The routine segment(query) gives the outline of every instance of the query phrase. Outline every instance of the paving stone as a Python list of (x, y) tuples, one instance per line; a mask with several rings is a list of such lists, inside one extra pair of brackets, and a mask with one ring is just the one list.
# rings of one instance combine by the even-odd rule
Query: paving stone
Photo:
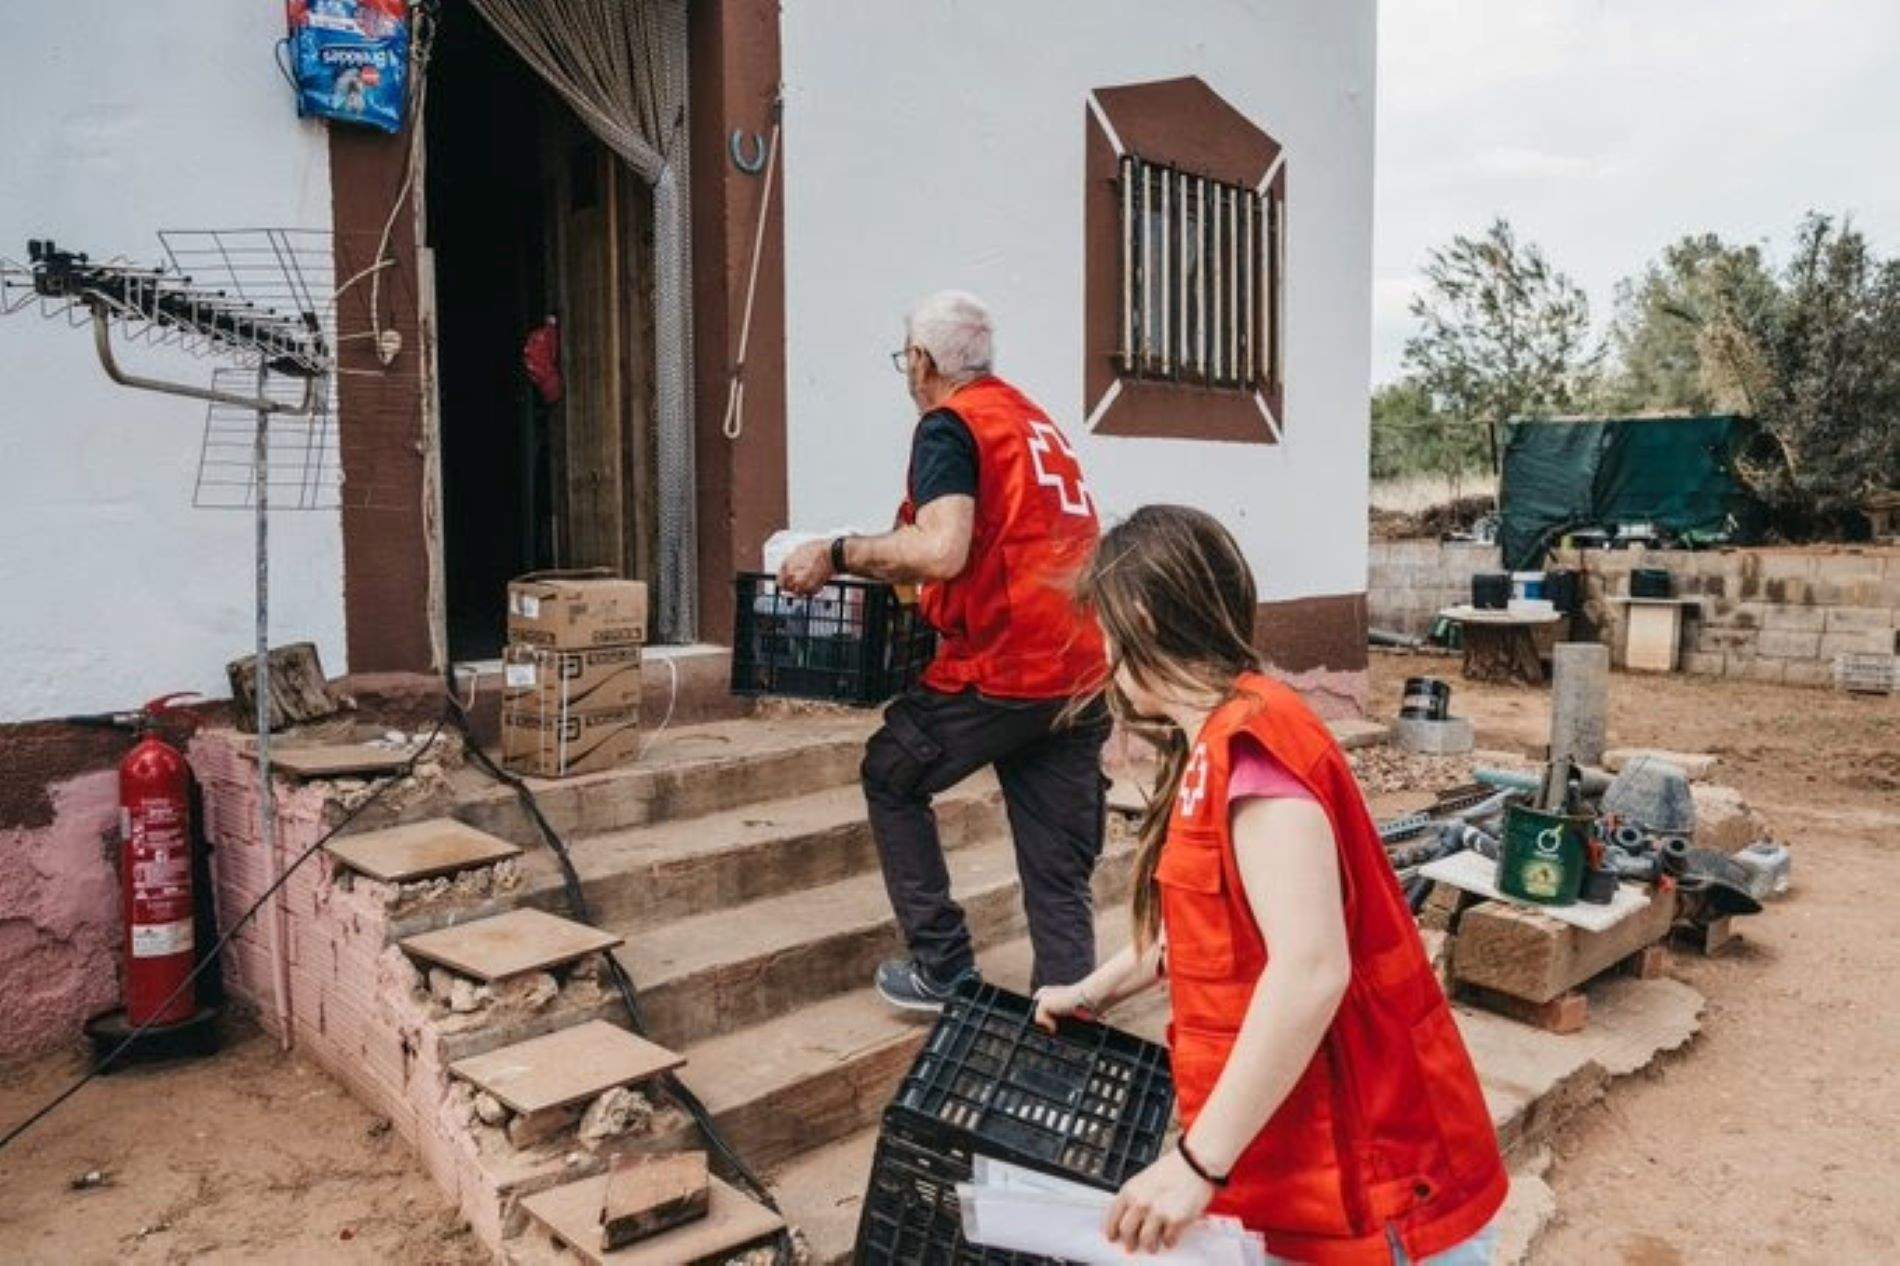
[(537, 910), (523, 909), (407, 938), (400, 943), (406, 952), (484, 982), (560, 965), (622, 943), (619, 936)]
[(520, 854), (520, 847), (452, 819), (443, 818), (340, 837), (324, 845), (327, 852), (349, 868), (378, 880), (394, 883), (408, 882), (491, 864)]
[(589, 1099), (615, 1087), (639, 1083), (681, 1066), (685, 1059), (614, 1024), (595, 1020), (455, 1063), (450, 1071), (491, 1095), (518, 1113), (532, 1113)]

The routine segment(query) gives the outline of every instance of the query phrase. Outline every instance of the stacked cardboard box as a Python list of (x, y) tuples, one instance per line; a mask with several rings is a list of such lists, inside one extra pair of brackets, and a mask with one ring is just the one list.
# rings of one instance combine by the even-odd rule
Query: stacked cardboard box
[(646, 586), (602, 572), (537, 572), (511, 582), (508, 593), (508, 646), (505, 652), (502, 733), (504, 763), (515, 772), (539, 777), (559, 777), (611, 768), (634, 759), (640, 747), (641, 653), (646, 634)]

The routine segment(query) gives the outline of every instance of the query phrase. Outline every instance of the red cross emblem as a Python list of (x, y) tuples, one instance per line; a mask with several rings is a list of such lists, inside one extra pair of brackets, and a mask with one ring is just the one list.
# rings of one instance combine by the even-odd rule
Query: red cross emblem
[(1046, 419), (1034, 419), (1029, 422), (1028, 446), (1038, 484), (1056, 490), (1062, 513), (1091, 518), (1095, 512), (1094, 503), (1080, 471), (1079, 463), (1064, 436)]
[(1196, 817), (1207, 797), (1208, 759), (1205, 747), (1197, 744), (1192, 754), (1183, 775), (1177, 796), (1177, 801), (1182, 817), (1189, 819)]

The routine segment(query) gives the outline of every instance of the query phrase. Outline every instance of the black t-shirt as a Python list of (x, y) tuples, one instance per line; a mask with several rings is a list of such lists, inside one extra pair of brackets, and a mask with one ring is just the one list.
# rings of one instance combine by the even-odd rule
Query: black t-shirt
[(949, 495), (975, 496), (977, 491), (979, 460), (975, 440), (967, 427), (957, 415), (946, 409), (937, 409), (924, 416), (914, 436), (910, 468), (910, 491), (914, 507), (920, 509), (936, 499)]

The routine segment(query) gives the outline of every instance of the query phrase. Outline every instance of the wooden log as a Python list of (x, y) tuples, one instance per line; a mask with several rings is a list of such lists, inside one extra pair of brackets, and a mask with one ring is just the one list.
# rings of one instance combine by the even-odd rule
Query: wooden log
[(601, 1217), (602, 1251), (610, 1252), (708, 1215), (710, 1194), (707, 1160), (703, 1152), (690, 1152), (653, 1157), (616, 1156), (608, 1177)]
[(1587, 1025), (1588, 1003), (1586, 995), (1577, 991), (1567, 992), (1545, 1002), (1535, 1003), (1482, 987), (1465, 985), (1460, 987), (1461, 996), (1487, 1009), (1525, 1024), (1556, 1034), (1569, 1034), (1581, 1031)]
[(1483, 682), (1542, 684), (1545, 679), (1544, 667), (1529, 627), (1525, 625), (1466, 622), (1463, 627), (1464, 658), (1462, 672), (1467, 680)]
[(1647, 906), (1598, 933), (1560, 922), (1538, 911), (1506, 902), (1486, 901), (1466, 911), (1460, 920), (1454, 952), (1453, 973), (1455, 980), (1539, 1004), (1551, 1001), (1666, 936), (1675, 912), (1675, 893), (1653, 893)]
[[(334, 716), (340, 709), (340, 702), (330, 691), (320, 663), (316, 646), (307, 641), (270, 649), (268, 656), (269, 680), (269, 723), (272, 733), (294, 725)], [(254, 654), (227, 663), (227, 676), (232, 690), (236, 724), (241, 732), (255, 733), (256, 704)]]

